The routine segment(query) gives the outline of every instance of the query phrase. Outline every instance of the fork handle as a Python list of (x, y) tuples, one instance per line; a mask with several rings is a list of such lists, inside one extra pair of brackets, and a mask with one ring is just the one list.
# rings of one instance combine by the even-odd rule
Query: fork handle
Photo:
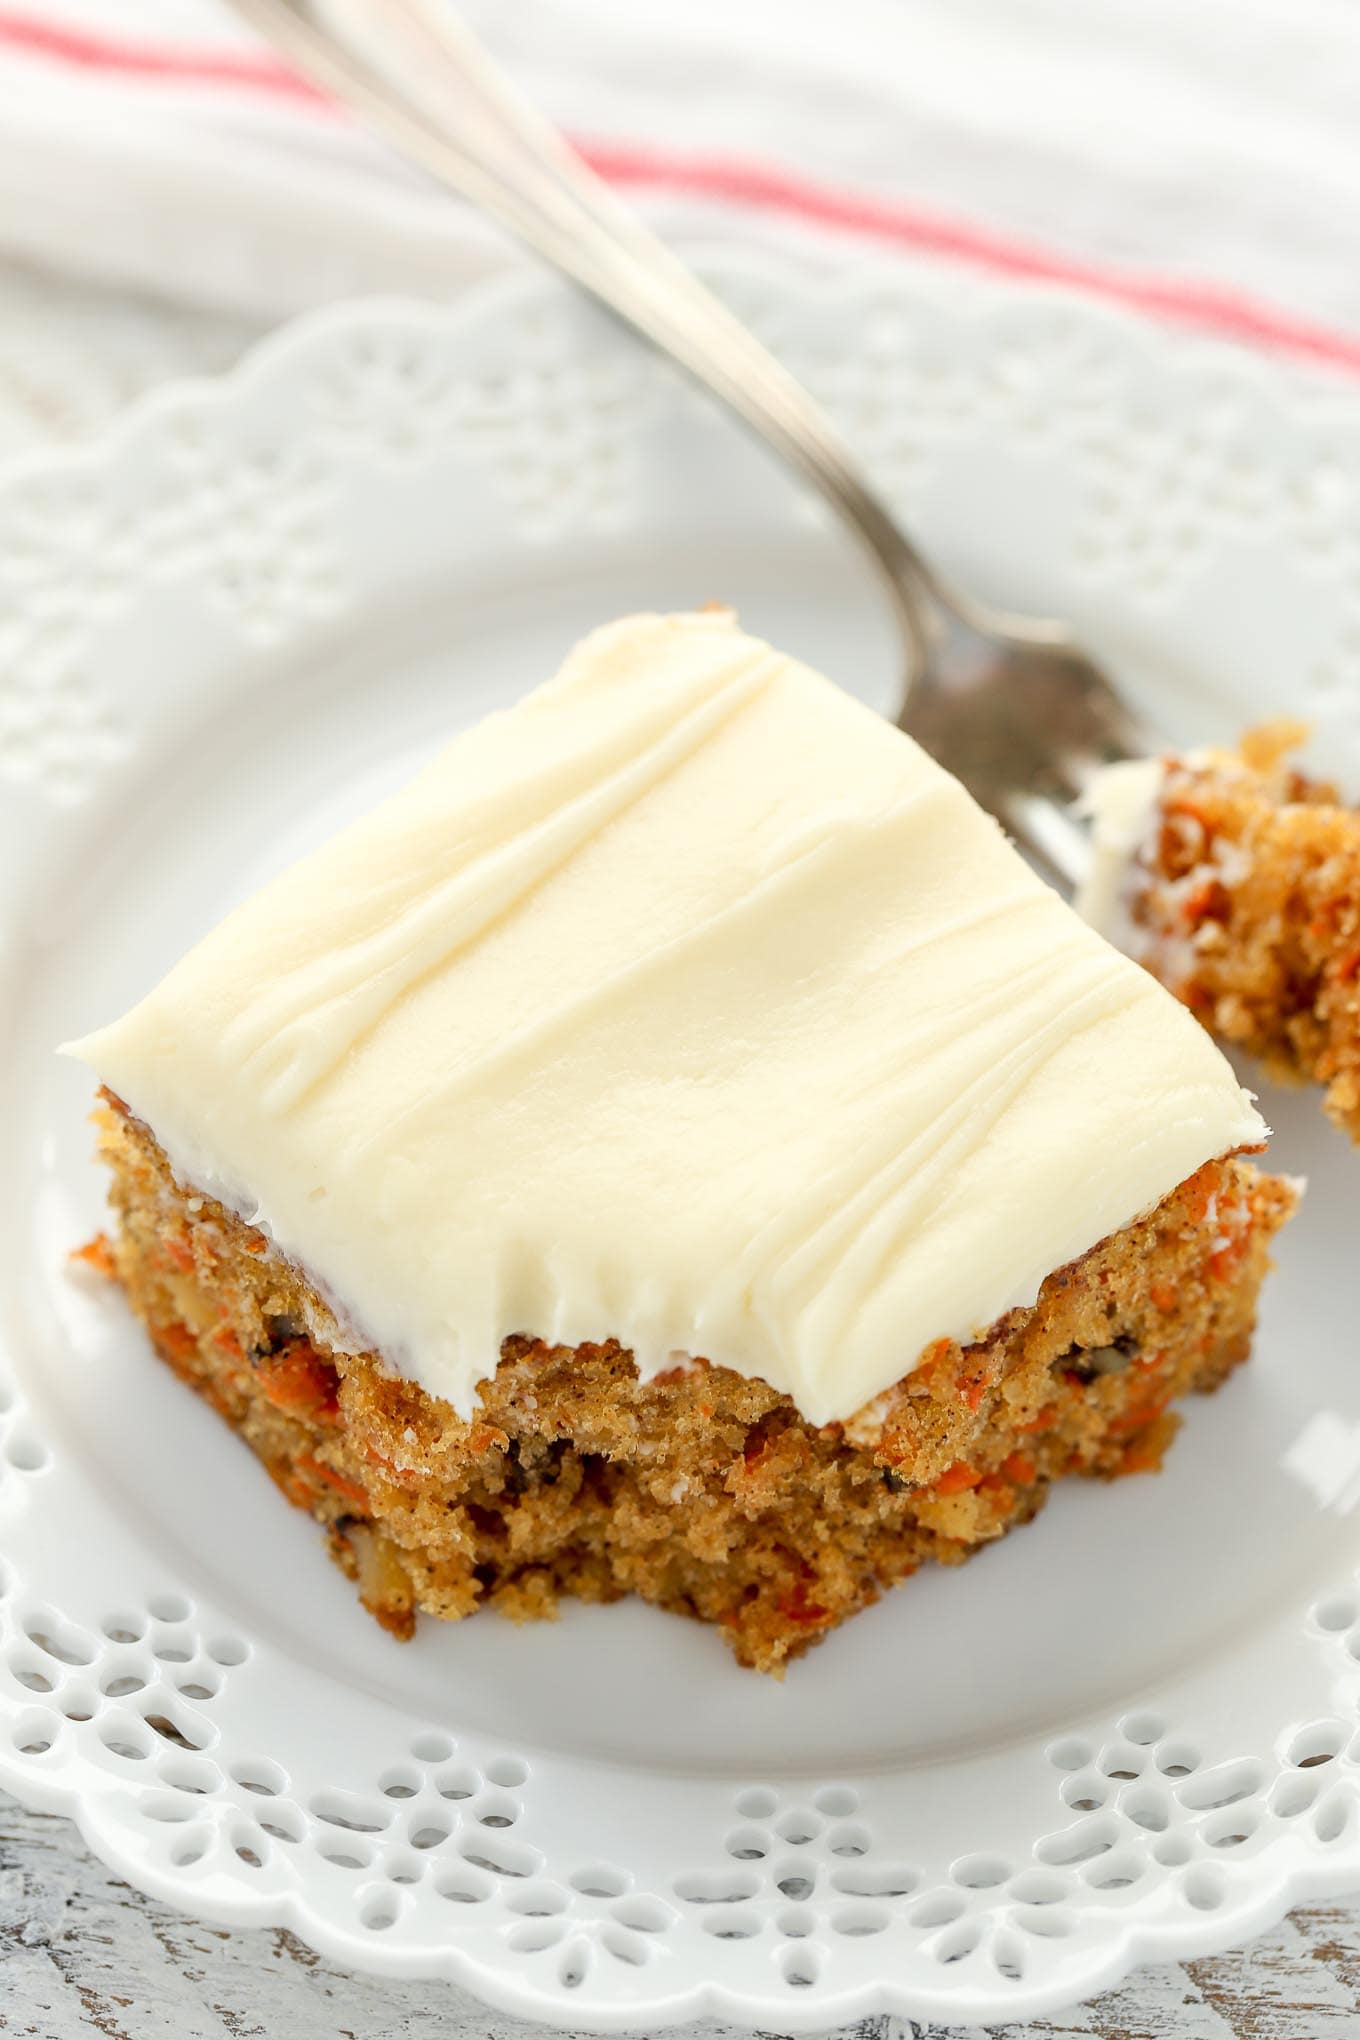
[(881, 574), (904, 635), (914, 680), (925, 668), (930, 642), (929, 599), (956, 606), (865, 479), (825, 413), (774, 357), (613, 194), (554, 128), (521, 97), (450, 8), (423, 0), (234, 0), (238, 10), (288, 52), (311, 77), (388, 134), (419, 165), (478, 206), (593, 295), (682, 367), (816, 487), (843, 519)]

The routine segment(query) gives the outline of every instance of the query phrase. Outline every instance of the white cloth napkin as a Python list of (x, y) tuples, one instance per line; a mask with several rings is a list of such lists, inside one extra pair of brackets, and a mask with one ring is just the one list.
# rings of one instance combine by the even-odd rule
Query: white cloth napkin
[[(1360, 11), (1348, 0), (464, 0), (462, 11), (521, 84), (668, 234), (875, 248), (1021, 278), (1050, 276), (1231, 337), (1360, 373)], [(0, 0), (0, 253), (268, 320), (343, 294), (393, 290), (446, 295), (513, 255), (500, 236), (302, 88), (217, 0)]]

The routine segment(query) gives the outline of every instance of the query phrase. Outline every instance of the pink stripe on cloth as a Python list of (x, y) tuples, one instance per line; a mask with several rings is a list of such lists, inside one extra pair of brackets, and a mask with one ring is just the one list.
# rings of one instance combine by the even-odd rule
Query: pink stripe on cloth
[(144, 78), (169, 78), (186, 83), (238, 86), (324, 107), (331, 105), (325, 94), (300, 75), (268, 57), (139, 44), (54, 24), (21, 12), (0, 7), (0, 44), (85, 70), (106, 71)]
[[(1060, 284), (1191, 329), (1360, 374), (1360, 337), (1329, 328), (1215, 283), (1121, 271), (1008, 237), (984, 224), (939, 215), (899, 199), (827, 186), (784, 169), (729, 157), (677, 153), (626, 142), (578, 139), (576, 146), (599, 175), (622, 187), (667, 191), (765, 210), (927, 254), (952, 259), (994, 274)], [(0, 6), (0, 47), (83, 70), (228, 88), (288, 100), (329, 116), (335, 104), (305, 78), (270, 57), (144, 44), (53, 24), (24, 12)]]
[(574, 145), (599, 174), (613, 183), (713, 196), (796, 215), (820, 225), (838, 227), (923, 252), (957, 259), (992, 272), (1068, 285), (1117, 303), (1247, 344), (1268, 346), (1360, 373), (1360, 338), (1317, 325), (1217, 285), (1190, 280), (1131, 275), (1015, 241), (984, 226), (933, 214), (897, 200), (831, 189), (774, 168), (725, 159), (681, 157), (627, 144), (578, 141)]

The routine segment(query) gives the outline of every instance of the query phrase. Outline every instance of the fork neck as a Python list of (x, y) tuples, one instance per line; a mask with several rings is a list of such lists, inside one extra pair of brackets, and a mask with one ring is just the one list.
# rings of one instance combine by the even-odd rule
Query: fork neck
[(358, 110), (426, 171), (483, 209), (675, 361), (822, 494), (848, 528), (880, 575), (901, 634), (906, 675), (913, 682), (926, 670), (933, 632), (930, 608), (935, 605), (988, 635), (1029, 643), (1061, 643), (1066, 635), (1056, 623), (992, 610), (944, 584), (873, 490), (824, 411), (750, 331), (647, 229), (505, 78), (443, 0), (235, 0), (238, 11), (273, 38), (314, 79)]

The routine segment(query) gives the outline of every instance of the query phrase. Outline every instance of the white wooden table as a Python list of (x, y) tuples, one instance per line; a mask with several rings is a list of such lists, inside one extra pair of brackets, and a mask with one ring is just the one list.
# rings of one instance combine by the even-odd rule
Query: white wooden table
[[(230, 1932), (190, 1921), (135, 1892), (102, 1869), (67, 1822), (26, 1812), (0, 1794), (0, 2035), (10, 2040), (72, 2040), (89, 2033), (120, 2040), (401, 2040), (546, 2039), (545, 2031), (490, 2012), (451, 1986), (374, 1981), (331, 1968), (286, 1932)], [(141, 391), (174, 374), (212, 372), (228, 366), (256, 334), (239, 324), (102, 293), (0, 265), (0, 458), (38, 442), (78, 439)], [(1242, 1951), (1195, 1963), (1142, 1971), (1121, 1989), (1054, 2021), (986, 2030), (993, 2040), (1267, 2040), (1360, 2040), (1360, 1901), (1309, 1908)], [(982, 2029), (913, 2028), (884, 2019), (854, 2029), (861, 2040), (982, 2040)], [(717, 2040), (726, 2028), (685, 2028), (676, 2040)]]
[[(131, 1890), (90, 1856), (66, 1821), (28, 1813), (0, 1796), (0, 2035), (17, 2040), (73, 2040), (91, 2034), (119, 2040), (374, 2040), (546, 2040), (543, 2030), (489, 2011), (452, 1985), (372, 1980), (332, 1968), (285, 1931), (230, 1931), (194, 1922)], [(1360, 1907), (1345, 1904), (1311, 1908), (1242, 1951), (1209, 1960), (1140, 1971), (1126, 1986), (1066, 2015), (1026, 2025), (984, 2029), (993, 2040), (1308, 2040), (1354, 2040), (1360, 2033)], [(915, 2028), (887, 2018), (842, 2030), (858, 2040), (982, 2040), (983, 2029)], [(723, 2040), (732, 2029), (706, 2025), (676, 2029), (676, 2040)]]

